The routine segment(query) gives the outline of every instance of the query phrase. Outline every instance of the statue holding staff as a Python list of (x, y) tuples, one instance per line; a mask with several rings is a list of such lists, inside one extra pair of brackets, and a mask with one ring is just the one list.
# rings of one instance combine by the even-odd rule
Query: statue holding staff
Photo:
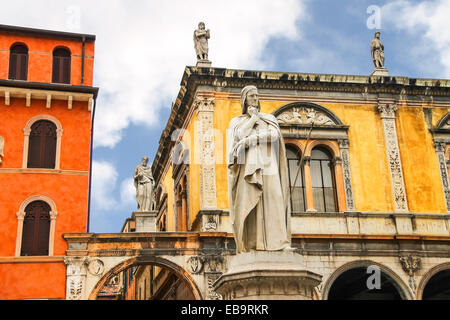
[(227, 158), (230, 214), (238, 253), (254, 251), (268, 251), (291, 250), (290, 215), (290, 196), (288, 170), (285, 146), (277, 120), (273, 115), (260, 112), (260, 107), (257, 88), (253, 86), (246, 86), (241, 92), (241, 100), (242, 114), (232, 119), (229, 126), (227, 142)]

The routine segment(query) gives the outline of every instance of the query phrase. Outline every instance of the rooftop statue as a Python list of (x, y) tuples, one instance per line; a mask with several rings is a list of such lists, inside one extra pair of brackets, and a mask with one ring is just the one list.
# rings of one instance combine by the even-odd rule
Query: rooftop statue
[(198, 25), (198, 30), (197, 28), (194, 32), (193, 40), (194, 38), (194, 45), (198, 61), (199, 60), (208, 60), (208, 50), (209, 52), (208, 44), (208, 40), (210, 37), (210, 31), (209, 29), (205, 29), (205, 23), (201, 21)]
[(148, 212), (154, 209), (153, 198), (153, 188), (155, 183), (152, 174), (151, 167), (147, 166), (149, 159), (145, 155), (142, 159), (142, 163), (136, 166), (134, 173), (134, 185), (136, 189), (136, 198), (138, 206), (138, 211), (143, 212)]
[(381, 41), (380, 38), (380, 32), (377, 31), (370, 45), (371, 53), (375, 69), (376, 68), (384, 68), (384, 63), (385, 59), (384, 54), (384, 46)]

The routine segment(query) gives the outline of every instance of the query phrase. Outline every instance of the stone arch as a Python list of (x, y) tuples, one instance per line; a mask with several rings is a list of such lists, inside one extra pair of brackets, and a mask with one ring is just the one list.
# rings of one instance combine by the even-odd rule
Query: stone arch
[(204, 300), (200, 289), (196, 282), (190, 274), (189, 272), (179, 265), (171, 261), (161, 257), (155, 256), (138, 256), (123, 261), (113, 267), (101, 277), (101, 278), (96, 284), (91, 291), (88, 296), (88, 300), (95, 300), (98, 294), (101, 289), (107, 282), (112, 277), (129, 268), (135, 265), (142, 265), (151, 264), (159, 267), (166, 268), (175, 273), (191, 290), (194, 296), (195, 300)]
[(414, 296), (408, 287), (400, 277), (393, 271), (389, 268), (381, 264), (371, 260), (359, 260), (355, 261), (349, 262), (343, 265), (335, 270), (330, 276), (325, 283), (323, 287), (322, 300), (327, 300), (329, 295), (330, 290), (333, 284), (337, 279), (340, 275), (352, 269), (374, 265), (379, 267), (382, 273), (386, 275), (391, 279), (393, 284), (398, 291), (400, 295), (403, 300), (413, 300)]
[(331, 142), (333, 141), (325, 140), (314, 140), (309, 143), (305, 152), (305, 156), (311, 156), (311, 151), (316, 147), (323, 147), (329, 151), (333, 157), (334, 158), (340, 157), (340, 153), (339, 148), (336, 143)]
[[(287, 115), (296, 108), (298, 109), (302, 108), (306, 111), (309, 110), (313, 111), (317, 115), (320, 117), (315, 120), (321, 120), (315, 125), (336, 126), (343, 126), (343, 122), (330, 110), (320, 105), (314, 103), (308, 102), (294, 102), (283, 106), (274, 111), (273, 114), (281, 123), (279, 124), (283, 124), (283, 115)], [(309, 125), (308, 116), (304, 117), (295, 117), (295, 116), (288, 120), (288, 124), (298, 124)]]
[(442, 117), (440, 121), (438, 123), (436, 127), (438, 129), (450, 129), (450, 113), (448, 113), (443, 117)]
[(450, 262), (446, 262), (446, 263), (439, 264), (430, 269), (422, 278), (417, 288), (416, 299), (418, 300), (422, 300), (423, 293), (426, 286), (431, 278), (438, 273), (442, 271), (449, 270), (450, 270)]

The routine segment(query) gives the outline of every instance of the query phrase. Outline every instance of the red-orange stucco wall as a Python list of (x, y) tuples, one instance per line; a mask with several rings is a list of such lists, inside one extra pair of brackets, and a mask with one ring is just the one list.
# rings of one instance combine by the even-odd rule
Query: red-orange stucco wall
[[(4, 137), (4, 156), (0, 165), (0, 299), (64, 299), (66, 290), (66, 269), (63, 259), (68, 246), (62, 237), (63, 233), (86, 232), (88, 201), (90, 150), (91, 118), (87, 102), (74, 101), (71, 111), (67, 106), (67, 101), (52, 100), (50, 109), (46, 109), (46, 101), (32, 98), (30, 107), (26, 107), (25, 98), (18, 98), (13, 96), (10, 100), (10, 105), (5, 105), (5, 100), (0, 97), (0, 136)], [(18, 221), (17, 214), (22, 203), (30, 196), (41, 195), (50, 198), (55, 204), (57, 212), (55, 223), (54, 248), (54, 258), (44, 257), (32, 257), (32, 261), (24, 261), (24, 257), (15, 257)], [(81, 41), (74, 41), (49, 38), (39, 38), (0, 33), (0, 79), (8, 79), (9, 63), (9, 49), (16, 42), (24, 43), (29, 49), (28, 81), (51, 83), (52, 53), (55, 47), (61, 46), (69, 48), (72, 54), (71, 65), (71, 85), (81, 85)], [(63, 132), (61, 137), (60, 170), (42, 170), (38, 173), (34, 170), (22, 169), (24, 149), (24, 129), (29, 119), (39, 115), (49, 115), (57, 119), (61, 124)], [(92, 86), (93, 68), (94, 42), (87, 42), (85, 49), (85, 86)]]
[[(71, 85), (81, 85), (82, 53), (82, 44), (81, 40), (73, 40), (46, 38), (39, 38), (12, 34), (2, 33), (0, 36), (0, 79), (8, 79), (9, 69), (9, 54), (11, 46), (16, 43), (21, 43), (27, 45), (29, 58), (28, 65), (28, 76), (27, 81), (38, 82), (44, 82), (51, 83), (52, 79), (52, 58), (53, 50), (58, 47), (64, 47), (70, 50), (71, 54)], [(93, 72), (94, 48), (94, 42), (86, 42), (85, 47), (84, 86), (92, 86)]]

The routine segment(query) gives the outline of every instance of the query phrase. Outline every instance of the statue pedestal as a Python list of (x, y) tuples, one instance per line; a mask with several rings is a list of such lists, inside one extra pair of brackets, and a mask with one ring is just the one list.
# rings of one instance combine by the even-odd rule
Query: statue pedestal
[(372, 76), (388, 76), (388, 69), (384, 68), (375, 68), (371, 75)]
[(157, 232), (157, 226), (156, 222), (157, 212), (155, 211), (144, 212), (136, 211), (138, 212), (133, 212), (132, 217), (135, 221), (136, 225), (135, 230), (135, 232)]
[(197, 61), (196, 67), (211, 67), (212, 63), (211, 61), (205, 59), (201, 59)]
[(221, 276), (213, 285), (214, 289), (217, 293), (221, 294), (224, 300), (312, 300), (314, 293), (314, 288), (321, 283), (322, 276), (305, 269), (301, 255), (295, 252), (273, 251), (252, 251), (252, 252), (238, 254), (230, 260), (228, 271)]

